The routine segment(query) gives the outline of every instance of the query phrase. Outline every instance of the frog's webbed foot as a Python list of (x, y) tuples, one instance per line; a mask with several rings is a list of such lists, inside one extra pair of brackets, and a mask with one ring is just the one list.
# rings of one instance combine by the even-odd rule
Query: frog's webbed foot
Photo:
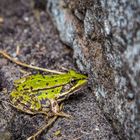
[(65, 117), (70, 119), (74, 118), (70, 115), (62, 111), (61, 111), (63, 107), (63, 103), (62, 102), (59, 108), (59, 112), (53, 113), (57, 116)]
[(56, 116), (59, 116), (68, 118), (72, 118), (72, 116), (66, 113), (61, 111), (62, 112), (54, 112), (55, 117)]

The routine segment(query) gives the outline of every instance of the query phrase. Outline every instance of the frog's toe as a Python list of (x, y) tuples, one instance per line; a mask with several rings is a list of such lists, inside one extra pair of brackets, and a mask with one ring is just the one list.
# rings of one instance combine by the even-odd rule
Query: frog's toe
[(65, 117), (70, 119), (74, 118), (72, 116), (64, 112), (55, 112), (54, 115), (57, 116)]

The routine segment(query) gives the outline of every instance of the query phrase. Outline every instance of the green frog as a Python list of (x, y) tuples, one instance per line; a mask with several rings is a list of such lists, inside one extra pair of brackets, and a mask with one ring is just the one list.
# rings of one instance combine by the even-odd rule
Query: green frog
[(10, 101), (12, 105), (13, 106), (18, 109), (32, 115), (39, 114), (63, 116), (67, 116), (65, 113), (61, 112), (58, 104), (66, 99), (77, 90), (85, 84), (87, 83), (87, 76), (77, 73), (73, 70), (70, 70), (69, 72), (62, 74), (44, 75), (40, 74), (32, 75), (27, 76), (14, 81), (14, 88), (10, 94)]

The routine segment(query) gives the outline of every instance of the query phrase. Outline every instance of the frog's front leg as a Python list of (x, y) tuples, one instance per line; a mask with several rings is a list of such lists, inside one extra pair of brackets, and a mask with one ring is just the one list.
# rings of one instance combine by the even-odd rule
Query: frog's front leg
[(63, 105), (62, 104), (59, 106), (57, 101), (53, 99), (50, 100), (51, 105), (51, 109), (52, 113), (56, 116), (66, 117), (67, 118), (71, 118), (71, 115), (65, 113), (61, 111), (63, 109), (61, 109)]

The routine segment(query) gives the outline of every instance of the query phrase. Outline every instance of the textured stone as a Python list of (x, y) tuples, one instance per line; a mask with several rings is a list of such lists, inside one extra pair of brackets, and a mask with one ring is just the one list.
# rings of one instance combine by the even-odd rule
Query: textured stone
[(48, 0), (48, 10), (60, 34), (62, 41), (74, 49), (74, 57), (80, 69), (87, 72), (89, 75), (92, 90), (93, 90), (100, 107), (104, 111), (105, 115), (112, 125), (112, 126), (122, 139), (134, 139), (138, 140), (140, 135), (140, 94), (139, 96), (140, 88), (140, 8), (140, 1), (136, 0), (133, 1), (129, 0), (118, 1), (120, 0), (113, 1), (111, 0), (76, 0), (78, 1), (70, 0), (59, 0), (61, 1), (53, 0), (54, 1)]

